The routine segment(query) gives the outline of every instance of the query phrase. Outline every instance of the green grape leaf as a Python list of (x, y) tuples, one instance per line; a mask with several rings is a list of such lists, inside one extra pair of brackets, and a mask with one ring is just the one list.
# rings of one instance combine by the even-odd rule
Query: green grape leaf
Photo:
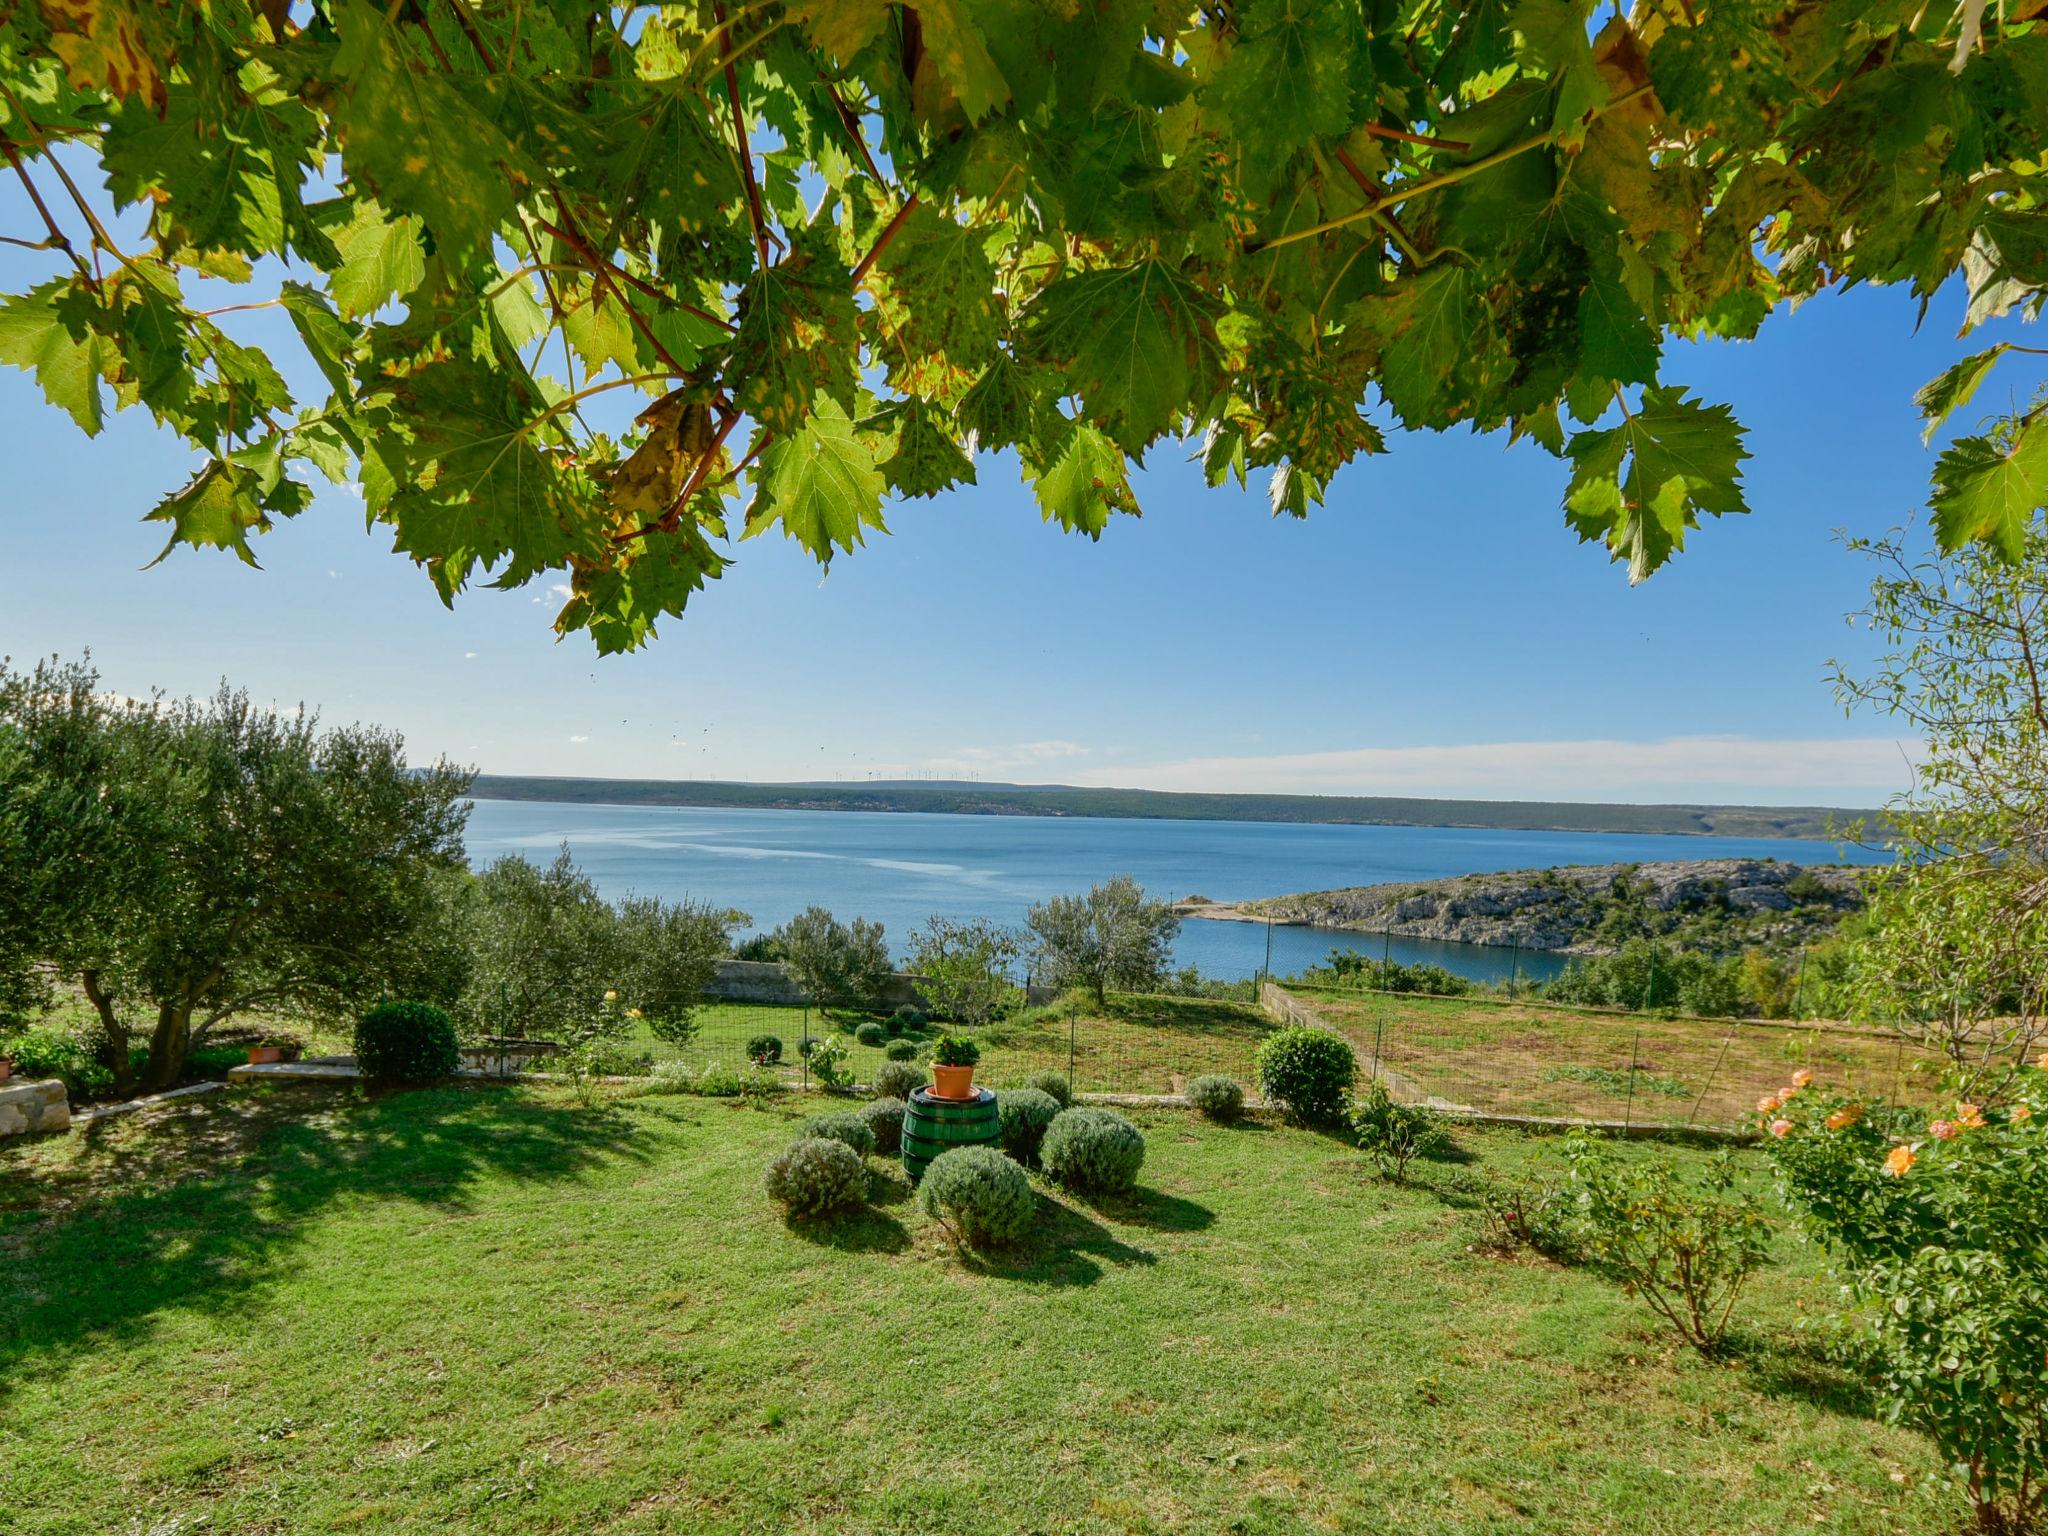
[(879, 434), (892, 448), (879, 466), (890, 490), (902, 497), (932, 497), (955, 485), (976, 483), (975, 466), (948, 434), (941, 410), (927, 400), (911, 397), (860, 423), (863, 431)]
[(757, 274), (739, 301), (740, 319), (730, 354), (729, 372), (737, 377), (736, 396), (745, 411), (778, 437), (798, 432), (820, 396), (834, 401), (843, 417), (851, 414), (856, 390), (857, 312), (844, 270), (816, 255), (799, 253)]
[(696, 524), (687, 521), (675, 531), (650, 533), (627, 541), (611, 566), (579, 569), (573, 574), (572, 595), (554, 621), (558, 634), (587, 629), (600, 656), (635, 650), (654, 638), (658, 619), (683, 613), (690, 598), (723, 573), (726, 564)]
[(280, 302), (317, 366), (337, 395), (346, 398), (353, 394), (354, 384), (351, 360), (359, 335), (358, 329), (338, 318), (318, 291), (304, 284), (288, 281), (280, 286)]
[(836, 550), (849, 551), (864, 543), (865, 529), (887, 532), (880, 512), (886, 481), (851, 418), (835, 400), (821, 394), (809, 415), (794, 432), (774, 438), (761, 452), (752, 475), (753, 498), (747, 512), (743, 538), (755, 538), (776, 523), (818, 561), (828, 566)]
[(2048, 501), (2048, 420), (2037, 413), (2011, 432), (2008, 444), (1977, 435), (1956, 440), (1936, 463), (1932, 501), (1937, 539), (1944, 550), (1954, 550), (1971, 541), (1983, 542), (2009, 561), (2018, 561), (2023, 554), (2030, 520)]
[(409, 215), (390, 218), (373, 199), (365, 198), (325, 205), (315, 216), (328, 215), (325, 224), (341, 260), (330, 278), (329, 291), (341, 315), (354, 320), (370, 316), (392, 301), (410, 295), (425, 278), (425, 262), (419, 218)]
[(956, 412), (960, 426), (967, 432), (976, 448), (998, 449), (1027, 442), (1038, 409), (1024, 370), (1000, 351), (988, 367), (963, 396)]
[(1568, 448), (1575, 469), (1565, 500), (1568, 522), (1584, 541), (1604, 540), (1615, 560), (1627, 562), (1631, 583), (1642, 580), (1678, 549), (1701, 515), (1748, 512), (1740, 485), (1740, 464), (1748, 455), (1742, 444), (1742, 430), (1726, 406), (1707, 407), (1686, 399), (1681, 390), (1659, 387), (1646, 390), (1640, 407), (1617, 427), (1574, 434)]
[(1247, 0), (1237, 8), (1238, 35), (1201, 100), (1221, 109), (1248, 153), (1264, 161), (1283, 156), (1316, 137), (1339, 137), (1350, 127), (1354, 69), (1362, 62), (1354, 40), (1357, 11), (1320, 0)]
[(97, 328), (105, 322), (94, 299), (78, 281), (54, 280), (0, 302), (0, 362), (33, 372), (47, 400), (66, 411), (87, 435), (97, 435), (106, 419), (100, 381), (116, 365), (116, 346)]
[(1124, 453), (1111, 438), (1085, 422), (1060, 419), (1048, 442), (1037, 445), (1025, 455), (1026, 473), (1032, 480), (1044, 520), (1057, 522), (1069, 531), (1085, 533), (1092, 541), (1100, 538), (1112, 513), (1138, 514), (1138, 506), (1130, 487)]
[(1027, 320), (1027, 343), (1033, 362), (1062, 372), (1066, 387), (1080, 396), (1089, 416), (1127, 453), (1136, 454), (1181, 422), (1193, 402), (1205, 402), (1215, 393), (1222, 376), (1222, 351), (1214, 328), (1221, 306), (1166, 263), (1154, 260), (1119, 268), (1073, 274), (1051, 283), (1032, 306)]
[(1926, 419), (1922, 442), (1930, 443), (1939, 429), (1953, 413), (1967, 403), (1998, 361), (2010, 348), (2010, 343), (2001, 343), (1959, 361), (1930, 381), (1915, 395), (1915, 404)]

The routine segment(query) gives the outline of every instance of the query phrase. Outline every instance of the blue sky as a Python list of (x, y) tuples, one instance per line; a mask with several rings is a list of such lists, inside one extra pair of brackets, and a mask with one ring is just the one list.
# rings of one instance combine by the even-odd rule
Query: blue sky
[[(500, 772), (777, 779), (928, 775), (1186, 788), (1547, 798), (1873, 804), (1906, 782), (1906, 756), (1888, 721), (1843, 717), (1824, 678), (1827, 658), (1866, 653), (1842, 616), (1858, 605), (1868, 574), (1832, 531), (1876, 532), (1920, 513), (1934, 451), (1921, 446), (1912, 392), (1945, 364), (2016, 326), (1955, 341), (1961, 295), (1946, 291), (1920, 326), (1904, 292), (1855, 291), (1776, 315), (1755, 344), (1673, 345), (1665, 378), (1732, 405), (1749, 430), (1748, 516), (1709, 522), (1669, 566), (1640, 587), (1562, 525), (1563, 464), (1499, 436), (1390, 434), (1392, 453), (1350, 467), (1307, 523), (1271, 519), (1261, 489), (1213, 491), (1169, 444), (1137, 480), (1144, 519), (1120, 519), (1098, 544), (1044, 525), (1008, 456), (982, 458), (980, 487), (889, 510), (891, 532), (822, 574), (796, 547), (773, 535), (736, 546), (737, 563), (645, 653), (600, 660), (582, 637), (555, 640), (546, 588), (467, 594), (450, 612), (348, 495), (327, 489), (309, 512), (259, 540), (260, 572), (223, 555), (180, 551), (149, 571), (162, 537), (140, 517), (195, 461), (136, 410), (89, 442), (17, 370), (0, 368), (0, 654), (92, 653), (113, 690), (207, 692), (225, 676), (262, 699), (397, 727), (415, 750)], [(297, 385), (308, 373), (269, 314), (237, 318), (236, 336), (269, 345)], [(19, 287), (48, 271), (41, 257), (0, 247), (0, 286)], [(20, 232), (27, 212), (13, 184), (0, 193), (0, 232)], [(1981, 404), (2003, 405), (2006, 385), (1996, 374)]]

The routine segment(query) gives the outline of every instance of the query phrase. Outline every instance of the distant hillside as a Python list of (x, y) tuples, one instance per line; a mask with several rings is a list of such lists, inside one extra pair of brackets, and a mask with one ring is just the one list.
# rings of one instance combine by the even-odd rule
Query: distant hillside
[(1419, 882), (1398, 882), (1231, 903), (1192, 898), (1178, 906), (1184, 916), (1244, 921), (1273, 921), (1417, 938), (1588, 954), (1607, 952), (1639, 934), (1708, 953), (1730, 953), (1753, 946), (1781, 954), (1824, 937), (1863, 904), (1865, 870), (1835, 865), (1807, 865), (1753, 859), (1703, 859), (1510, 871)]
[(1484, 829), (1760, 837), (1819, 838), (1869, 812), (1827, 808), (1502, 802), (1383, 797), (1187, 793), (1063, 786), (955, 782), (791, 783), (778, 784), (482, 775), (473, 790), (478, 798), (563, 802), (807, 810), (1436, 826)]

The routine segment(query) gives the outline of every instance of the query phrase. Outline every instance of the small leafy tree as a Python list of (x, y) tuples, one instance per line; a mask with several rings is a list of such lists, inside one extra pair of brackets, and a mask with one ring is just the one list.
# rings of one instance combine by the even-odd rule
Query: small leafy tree
[[(1861, 621), (1888, 649), (1867, 673), (1835, 664), (1837, 696), (1850, 708), (1868, 708), (1899, 721), (1927, 744), (1911, 790), (1888, 806), (1884, 823), (1899, 856), (1874, 876), (1868, 922), (1849, 956), (1847, 995), (1859, 1013), (1903, 1027), (1946, 1054), (1972, 1092), (1991, 1092), (2048, 1030), (2048, 800), (2048, 520), (2039, 506), (2014, 523), (2005, 557), (1974, 544), (1947, 555), (1915, 552), (1900, 529), (1880, 539), (1848, 541), (1879, 568)], [(2028, 430), (2048, 431), (2048, 417)]]
[(1359, 1096), (1352, 1109), (1351, 1126), (1361, 1148), (1371, 1157), (1382, 1176), (1402, 1183), (1409, 1163), (1416, 1159), (1440, 1155), (1451, 1143), (1450, 1129), (1443, 1116), (1427, 1106), (1394, 1101), (1383, 1083), (1376, 1080)]
[(910, 939), (908, 964), (920, 980), (922, 989), (941, 1016), (965, 1027), (981, 1026), (1001, 1015), (1016, 989), (1009, 972), (1022, 953), (1022, 943), (1016, 932), (984, 920), (957, 920), (934, 916)]
[(612, 939), (616, 988), (629, 1008), (637, 1009), (655, 1036), (673, 1045), (687, 1044), (696, 1034), (695, 1012), (730, 944), (730, 929), (747, 921), (745, 914), (689, 902), (667, 902), (655, 897), (627, 896), (616, 903)]
[(813, 904), (776, 930), (772, 937), (781, 947), (789, 974), (822, 1009), (862, 1009), (874, 1006), (892, 970), (882, 925), (858, 917), (850, 924), (839, 922), (828, 909)]
[(1736, 1165), (1727, 1153), (1716, 1154), (1698, 1180), (1686, 1178), (1668, 1159), (1620, 1159), (1607, 1147), (1575, 1132), (1567, 1146), (1571, 1162), (1571, 1194), (1579, 1214), (1586, 1254), (1618, 1276), (1630, 1292), (1640, 1296), (1680, 1339), (1708, 1357), (1718, 1354), (1735, 1306), (1750, 1276), (1767, 1261), (1772, 1229), (1759, 1202), (1739, 1185)]
[[(227, 686), (205, 701), (121, 700), (107, 696), (90, 664), (47, 662), (24, 674), (0, 665), (0, 735), (9, 740), (6, 821), (31, 873), (0, 874), (0, 957), (26, 954), (83, 992), (97, 1017), (96, 1051), (119, 1091), (164, 1088), (180, 1078), (191, 1046), (215, 1026), (253, 1010), (287, 1010), (340, 1023), (403, 978), (438, 876), (459, 866), (469, 774), (441, 764), (421, 771), (408, 765), (399, 737), (369, 727), (323, 730), (313, 715), (262, 710)], [(146, 1058), (138, 1074), (131, 1053), (146, 1041)]]
[(1166, 973), (1172, 942), (1179, 930), (1179, 919), (1170, 903), (1150, 899), (1133, 878), (1119, 874), (1092, 887), (1085, 896), (1058, 896), (1030, 908), (1027, 920), (1033, 939), (1033, 955), (1042, 979), (1057, 987), (1086, 986), (1099, 1006), (1105, 1005), (1108, 988), (1137, 992), (1158, 987)]
[(1796, 1084), (1764, 1102), (1765, 1144), (1778, 1167), (1786, 1195), (1826, 1253), (1869, 1345), (1872, 1379), (1884, 1417), (1930, 1435), (1986, 1534), (2034, 1530), (2048, 1511), (2048, 1253), (2042, 1245), (2043, 1190), (2048, 1188), (2048, 1057), (2008, 1078), (1999, 1103), (1957, 1102), (1932, 1119)]

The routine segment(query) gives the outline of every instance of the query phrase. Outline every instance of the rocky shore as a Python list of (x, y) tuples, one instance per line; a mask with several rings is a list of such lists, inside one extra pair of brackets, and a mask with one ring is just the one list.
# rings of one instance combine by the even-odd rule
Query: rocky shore
[(1396, 882), (1237, 902), (1193, 898), (1177, 905), (1182, 917), (1316, 926), (1406, 937), (1581, 954), (1601, 954), (1614, 948), (1617, 934), (1646, 931), (1689, 947), (1789, 949), (1820, 939), (1863, 904), (1863, 870), (1837, 865), (1802, 865), (1754, 859), (1712, 859), (1507, 871), (1420, 882)]

